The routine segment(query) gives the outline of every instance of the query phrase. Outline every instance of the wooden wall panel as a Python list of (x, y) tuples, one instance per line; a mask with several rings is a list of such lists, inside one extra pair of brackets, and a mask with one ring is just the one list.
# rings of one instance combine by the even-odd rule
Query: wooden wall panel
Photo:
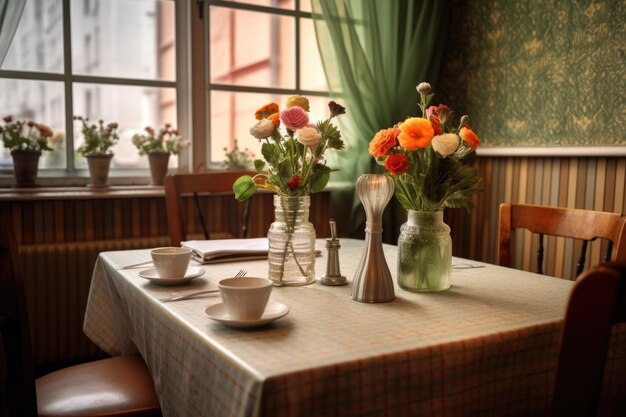
[[(469, 214), (462, 210), (447, 210), (446, 217), (452, 229), (454, 255), (487, 262), (495, 263), (497, 258), (498, 207), (503, 202), (537, 204), (623, 213), (626, 206), (626, 157), (587, 157), (575, 158), (539, 157), (478, 157), (473, 163), (483, 176), (483, 193), (475, 197), (476, 209)], [(547, 274), (574, 280), (575, 267), (581, 244), (568, 239), (546, 238), (546, 260), (555, 260), (546, 264), (544, 270)], [(536, 271), (537, 236), (533, 237), (529, 232), (517, 231), (513, 239), (515, 268)], [(591, 243), (586, 266), (600, 263), (608, 243), (599, 241)]]

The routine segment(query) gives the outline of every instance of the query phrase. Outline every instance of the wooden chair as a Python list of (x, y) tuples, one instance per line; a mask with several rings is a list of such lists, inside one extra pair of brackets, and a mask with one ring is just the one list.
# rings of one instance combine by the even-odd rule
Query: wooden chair
[[(552, 411), (552, 417), (585, 417), (597, 415), (612, 326), (618, 323), (626, 322), (626, 263), (611, 263), (600, 265), (587, 272), (578, 279), (571, 293), (565, 319), (556, 377)], [(610, 408), (618, 408), (613, 415), (626, 415), (626, 398), (622, 398), (620, 403), (611, 405)]]
[(626, 261), (626, 219), (617, 213), (523, 204), (514, 204), (502, 203), (500, 208), (498, 265), (512, 267), (512, 230), (518, 228), (527, 229), (533, 233), (539, 234), (539, 244), (537, 256), (537, 272), (541, 274), (543, 270), (544, 251), (543, 240), (544, 235), (558, 236), (582, 240), (582, 245), (576, 268), (576, 277), (584, 270), (588, 242), (600, 237), (609, 241), (604, 261)]
[(5, 209), (0, 212), (0, 360), (0, 389), (0, 416), (62, 416), (67, 415), (112, 416), (137, 416), (162, 415), (151, 376), (145, 364), (139, 355), (121, 356), (87, 363), (58, 370), (35, 380), (32, 361), (29, 323), (22, 277), (18, 261), (17, 245), (9, 210)]
[[(254, 175), (254, 172), (244, 171), (217, 171), (201, 173), (166, 175), (164, 182), (168, 224), (171, 246), (179, 246), (182, 241), (189, 239), (187, 230), (189, 206), (184, 204), (185, 199), (194, 205), (195, 217), (202, 230), (203, 238), (207, 240), (211, 238), (246, 238), (248, 234), (248, 225), (252, 198), (247, 200), (243, 206), (242, 220), (238, 223), (237, 216), (228, 216), (228, 230), (209, 233), (209, 229), (200, 197), (227, 195), (233, 202), (232, 211), (237, 212), (241, 208), (236, 206), (237, 202), (234, 198), (232, 186), (236, 179), (245, 174)], [(241, 223), (241, 231), (237, 230), (237, 225)]]

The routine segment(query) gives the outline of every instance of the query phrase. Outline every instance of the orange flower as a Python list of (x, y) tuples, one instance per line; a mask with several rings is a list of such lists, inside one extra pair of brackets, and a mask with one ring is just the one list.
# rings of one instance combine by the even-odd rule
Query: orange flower
[(459, 136), (474, 150), (476, 150), (480, 143), (480, 140), (478, 136), (468, 127), (462, 127), (459, 133)]
[(397, 153), (389, 156), (385, 161), (385, 166), (389, 172), (393, 175), (399, 175), (405, 172), (409, 169), (409, 165), (407, 156), (401, 153)]
[(267, 117), (267, 119), (273, 122), (275, 128), (278, 128), (280, 125), (280, 113), (273, 113)]
[(259, 108), (255, 113), (255, 118), (258, 120), (262, 120), (260, 119), (266, 118), (271, 115), (279, 112), (279, 107), (277, 103), (271, 102)]
[(398, 137), (398, 141), (403, 148), (410, 151), (420, 148), (424, 148), (429, 145), (434, 135), (434, 130), (431, 121), (421, 118), (413, 117), (405, 120), (400, 126), (400, 130), (401, 132)]
[(369, 147), (368, 152), (374, 157), (380, 157), (385, 155), (396, 145), (396, 141), (399, 134), (400, 134), (400, 130), (396, 128), (390, 128), (388, 129), (384, 129), (377, 132), (371, 141)]

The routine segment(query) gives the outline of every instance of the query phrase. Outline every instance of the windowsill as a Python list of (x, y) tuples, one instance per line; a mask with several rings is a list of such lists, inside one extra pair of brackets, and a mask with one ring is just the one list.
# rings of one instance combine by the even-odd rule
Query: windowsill
[(163, 186), (149, 185), (113, 185), (106, 187), (98, 188), (86, 186), (77, 186), (49, 187), (43, 186), (28, 188), (0, 188), (0, 202), (7, 201), (63, 200), (97, 199), (128, 198), (163, 197), (164, 193)]

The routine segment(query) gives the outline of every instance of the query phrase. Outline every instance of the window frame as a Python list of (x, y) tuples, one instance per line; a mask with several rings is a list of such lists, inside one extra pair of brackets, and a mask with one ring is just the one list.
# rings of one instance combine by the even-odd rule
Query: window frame
[[(147, 79), (82, 75), (72, 74), (71, 13), (70, 0), (62, 0), (63, 38), (63, 70), (59, 73), (0, 69), (0, 78), (34, 81), (51, 81), (63, 83), (65, 106), (63, 110), (65, 115), (66, 169), (40, 169), (38, 173), (38, 185), (47, 186), (86, 185), (89, 180), (88, 168), (76, 168), (74, 155), (73, 84), (84, 83), (123, 86), (170, 88), (176, 89), (178, 129), (181, 135), (186, 138), (191, 137), (191, 118), (185, 116), (189, 114), (190, 103), (189, 92), (191, 90), (189, 80), (189, 26), (191, 1), (164, 0), (173, 2), (175, 19), (176, 77), (174, 81), (151, 80)], [(109, 181), (111, 185), (138, 185), (150, 183), (149, 168), (124, 168), (109, 171)], [(0, 187), (14, 185), (13, 169), (2, 168), (0, 172)], [(184, 149), (178, 154), (178, 166), (181, 171), (189, 170), (190, 150)], [(79, 6), (77, 19), (86, 17)]]
[[(221, 169), (221, 161), (216, 161), (212, 159), (210, 146), (212, 141), (210, 125), (211, 121), (211, 91), (218, 91), (241, 93), (255, 93), (285, 95), (293, 95), (298, 94), (306, 96), (329, 97), (332, 93), (328, 90), (310, 90), (301, 88), (301, 19), (313, 19), (313, 12), (301, 11), (301, 0), (294, 0), (293, 9), (259, 5), (225, 0), (198, 0), (198, 9), (194, 17), (195, 30), (192, 30), (193, 36), (198, 36), (202, 32), (202, 40), (196, 39), (192, 47), (193, 52), (200, 52), (199, 46), (201, 45), (205, 58), (202, 63), (196, 62), (192, 68), (194, 84), (203, 79), (203, 89), (195, 89), (203, 93), (202, 97), (196, 93), (193, 98), (194, 108), (202, 108), (201, 118), (194, 117), (194, 138), (198, 134), (207, 139), (201, 144), (193, 142), (193, 166), (214, 169)], [(211, 81), (211, 60), (210, 29), (210, 20), (209, 16), (211, 7), (219, 7), (227, 9), (266, 13), (270, 15), (292, 17), (294, 21), (294, 71), (295, 69), (294, 88), (246, 86), (231, 84), (215, 83)], [(201, 31), (198, 26), (200, 21)]]

